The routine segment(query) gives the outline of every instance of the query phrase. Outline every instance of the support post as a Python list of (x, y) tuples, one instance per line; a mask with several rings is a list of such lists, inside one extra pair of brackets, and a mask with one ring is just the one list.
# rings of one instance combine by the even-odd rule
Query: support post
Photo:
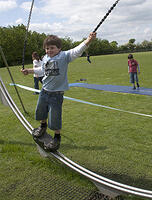
[(20, 102), (25, 113), (27, 114), (26, 110), (25, 109), (24, 105), (18, 91), (13, 78), (11, 72), (10, 72), (8, 64), (3, 51), (1, 45), (0, 48), (0, 52), (4, 63), (8, 71), (13, 84), (14, 84), (14, 87), (17, 94)]
[(107, 196), (111, 199), (113, 199), (125, 194), (125, 193), (122, 192), (109, 187), (101, 184), (97, 182), (93, 181), (92, 181), (99, 190), (100, 192), (106, 196)]
[(37, 143), (36, 146), (37, 144), (37, 149), (42, 157), (46, 158), (49, 157), (48, 153), (43, 150)]

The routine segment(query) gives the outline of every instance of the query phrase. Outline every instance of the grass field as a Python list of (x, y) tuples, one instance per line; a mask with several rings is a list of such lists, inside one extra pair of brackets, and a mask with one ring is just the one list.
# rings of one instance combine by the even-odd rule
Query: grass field
[[(140, 116), (102, 108), (70, 101), (65, 98), (63, 106), (63, 118), (62, 141), (60, 151), (68, 157), (81, 165), (106, 177), (116, 181), (145, 189), (151, 190), (152, 186), (152, 155), (151, 151), (152, 141), (152, 119), (148, 117)], [(44, 195), (45, 191), (49, 196), (49, 188), (45, 188), (44, 182), (50, 183), (52, 177), (63, 182), (82, 189), (85, 191), (91, 191), (95, 189), (94, 185), (90, 181), (65, 167), (52, 158), (52, 161), (42, 158), (37, 151), (35, 144), (31, 137), (18, 121), (10, 109), (0, 103), (0, 196), (0, 200), (23, 200), (30, 199), (34, 200), (49, 199), (60, 199), (52, 195), (50, 198)], [(87, 79), (86, 83), (101, 84), (106, 84), (128, 86), (130, 85), (129, 80), (127, 62), (127, 54), (122, 54), (118, 55), (111, 55), (91, 57), (92, 64), (87, 63), (86, 58), (79, 58), (69, 65), (68, 77), (70, 83), (74, 83), (78, 79), (83, 78)], [(69, 91), (65, 92), (65, 96), (76, 98), (94, 103), (130, 111), (152, 115), (152, 96), (117, 93), (72, 87)], [(138, 53), (134, 54), (135, 58), (140, 63), (141, 73), (139, 76), (139, 82), (142, 87), (152, 88), (151, 77), (152, 71), (151, 64), (151, 51), (144, 53)], [(24, 114), (28, 121), (35, 127), (39, 126), (38, 122), (34, 120), (34, 112), (38, 96), (32, 95), (32, 92), (18, 88), (20, 94), (28, 114)], [(10, 69), (16, 83), (28, 86), (33, 88), (33, 75), (23, 76), (20, 72), (21, 67), (11, 67)], [(23, 111), (16, 94), (14, 88), (10, 86), (11, 80), (6, 68), (0, 68), (0, 75), (17, 106)], [(129, 200), (142, 199), (140, 197), (126, 196), (125, 199)], [(39, 190), (42, 185), (43, 190)], [(26, 67), (32, 67), (31, 64)], [(53, 132), (49, 131), (50, 135)]]

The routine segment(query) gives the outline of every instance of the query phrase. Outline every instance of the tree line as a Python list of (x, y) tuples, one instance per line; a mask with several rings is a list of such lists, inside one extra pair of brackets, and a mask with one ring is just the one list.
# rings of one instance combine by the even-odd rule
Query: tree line
[[(25, 40), (26, 31), (26, 27), (23, 24), (16, 26), (0, 27), (0, 45), (2, 48), (9, 66), (17, 65), (21, 65), (23, 62), (23, 52)], [(96, 38), (91, 44), (88, 49), (87, 52), (90, 56), (100, 55), (130, 52), (147, 51), (151, 51), (152, 49), (152, 41), (149, 41), (145, 40), (141, 43), (135, 44), (135, 39), (130, 39), (127, 44), (121, 45), (119, 47), (117, 41), (115, 41), (109, 42), (108, 40), (104, 39)], [(33, 63), (31, 58), (32, 52), (37, 51), (40, 56), (44, 55), (44, 51), (42, 47), (43, 45), (43, 41), (46, 37), (47, 35), (45, 33), (41, 33), (41, 34), (35, 31), (28, 31), (27, 36), (27, 40), (25, 52), (25, 60), (24, 58), (25, 64)], [(84, 39), (80, 41), (74, 41), (68, 37), (64, 38), (60, 38), (62, 39), (62, 50), (67, 50), (73, 48), (82, 42)], [(0, 67), (4, 67), (4, 65), (1, 55), (0, 58)], [(85, 52), (84, 54), (81, 56), (85, 56)]]

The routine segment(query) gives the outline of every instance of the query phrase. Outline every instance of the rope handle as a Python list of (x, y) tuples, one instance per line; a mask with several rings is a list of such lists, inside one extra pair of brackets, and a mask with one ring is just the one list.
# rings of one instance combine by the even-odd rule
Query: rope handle
[(28, 29), (29, 29), (30, 21), (32, 13), (33, 6), (34, 4), (34, 0), (32, 0), (31, 8), (30, 11), (27, 25), (26, 30), (25, 38), (24, 43), (23, 51), (22, 60), (22, 69), (24, 69), (25, 55), (25, 53), (27, 41)]
[(93, 32), (96, 32), (97, 30), (105, 20), (108, 16), (118, 3), (120, 0), (117, 0), (108, 11), (106, 14), (100, 22), (96, 27)]

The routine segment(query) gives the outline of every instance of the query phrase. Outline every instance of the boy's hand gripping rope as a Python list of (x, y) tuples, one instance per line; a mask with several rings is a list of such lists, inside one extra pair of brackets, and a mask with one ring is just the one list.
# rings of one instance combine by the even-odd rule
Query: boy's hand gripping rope
[(97, 26), (94, 30), (93, 32), (96, 32), (97, 30), (105, 20), (114, 8), (118, 3), (120, 0), (117, 0), (108, 11), (106, 14)]

